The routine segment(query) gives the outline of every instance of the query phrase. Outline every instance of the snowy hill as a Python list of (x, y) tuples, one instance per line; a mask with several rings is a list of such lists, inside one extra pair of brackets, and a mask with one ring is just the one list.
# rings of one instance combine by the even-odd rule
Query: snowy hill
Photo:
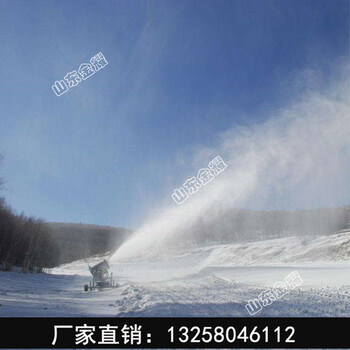
[(240, 244), (225, 245), (209, 248), (210, 254), (206, 262), (209, 265), (239, 265), (285, 263), (308, 262), (335, 261), (339, 261), (350, 260), (350, 230), (345, 230), (336, 234), (325, 236), (305, 238), (297, 237), (292, 237)]
[[(332, 235), (306, 238), (294, 237), (275, 239), (270, 240), (236, 244), (217, 245), (209, 247), (192, 249), (187, 251), (179, 251), (170, 256), (163, 252), (157, 256), (153, 255), (149, 261), (143, 261), (144, 264), (160, 266), (167, 268), (175, 267), (178, 268), (191, 268), (201, 269), (210, 266), (234, 266), (257, 265), (277, 265), (302, 263), (341, 262), (350, 261), (350, 230), (343, 230), (343, 231)], [(92, 265), (103, 259), (108, 259), (110, 255), (107, 253), (75, 261), (72, 263), (63, 264), (51, 271), (56, 274), (74, 274), (89, 275), (87, 268), (88, 263)], [(124, 262), (111, 263), (113, 267), (128, 266), (128, 263), (135, 264), (135, 261), (122, 261)]]
[(13, 272), (0, 273), (0, 316), (171, 316), (250, 316), (245, 307), (248, 300), (256, 298), (261, 291), (271, 287), (278, 281), (282, 281), (287, 274), (297, 270), (303, 281), (302, 285), (271, 305), (263, 309), (258, 316), (300, 316), (305, 317), (328, 316), (350, 316), (350, 231), (345, 231), (329, 236), (322, 236), (308, 240), (297, 238), (286, 238), (240, 244), (221, 245), (179, 252), (167, 258), (140, 262), (113, 262), (111, 267), (119, 288), (84, 293), (83, 287), (91, 278), (88, 269), (88, 264), (94, 264), (109, 256), (100, 255), (66, 264), (52, 270), (52, 274), (25, 274)]

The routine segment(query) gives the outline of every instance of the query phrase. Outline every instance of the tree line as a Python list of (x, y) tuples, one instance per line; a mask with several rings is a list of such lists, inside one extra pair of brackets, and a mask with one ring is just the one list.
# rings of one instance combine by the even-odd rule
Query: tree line
[[(26, 216), (23, 213), (19, 215), (8, 205), (6, 204), (5, 199), (0, 197), (0, 271), (9, 271), (15, 266), (25, 272), (39, 272), (72, 261), (86, 258), (93, 255), (102, 254), (115, 251), (125, 240), (132, 232), (126, 229), (104, 226), (80, 224), (60, 223), (47, 223), (40, 219)], [(3, 189), (4, 180), (0, 177), (0, 190)], [(1, 166), (2, 157), (0, 153), (0, 164)]]
[(13, 266), (17, 266), (24, 272), (40, 272), (45, 268), (50, 268), (56, 266), (59, 258), (59, 253), (56, 242), (49, 227), (40, 219), (25, 216), (24, 214), (19, 215), (15, 214), (11, 208), (6, 204), (4, 199), (0, 199), (0, 269), (6, 271), (11, 270)]
[[(45, 223), (40, 219), (16, 214), (6, 203), (4, 199), (0, 198), (0, 270), (10, 270), (14, 265), (20, 268), (25, 272), (41, 272), (45, 268), (51, 268), (63, 263), (88, 257), (92, 255), (115, 251), (131, 234), (130, 230), (105, 226), (61, 223)], [(222, 210), (211, 211), (197, 219), (196, 224), (188, 227), (172, 239), (173, 247), (194, 246), (208, 246), (213, 244), (232, 243), (271, 239), (292, 236), (309, 236), (330, 234), (350, 227), (350, 206), (334, 208), (323, 208), (312, 210), (306, 210), (286, 211), (282, 210), (266, 211), (227, 208)], [(3, 181), (0, 177), (0, 190)]]
[(190, 226), (179, 235), (173, 238), (175, 246), (185, 246), (189, 245), (202, 246), (206, 246), (214, 244), (236, 243), (296, 236), (306, 237), (331, 234), (346, 229), (350, 229), (350, 206), (332, 208), (322, 208), (310, 210), (296, 210), (292, 211), (282, 210), (267, 211), (259, 210), (236, 209), (230, 208), (209, 212), (205, 215), (199, 217), (195, 225)]
[[(59, 254), (56, 242), (49, 227), (40, 219), (25, 216), (24, 214), (18, 215), (6, 204), (4, 198), (0, 198), (0, 270), (10, 271), (14, 265), (18, 267), (24, 272), (40, 272), (45, 268), (50, 268), (57, 265)], [(4, 179), (0, 177), (0, 189), (3, 189)], [(2, 161), (2, 156), (0, 153), (0, 165)]]

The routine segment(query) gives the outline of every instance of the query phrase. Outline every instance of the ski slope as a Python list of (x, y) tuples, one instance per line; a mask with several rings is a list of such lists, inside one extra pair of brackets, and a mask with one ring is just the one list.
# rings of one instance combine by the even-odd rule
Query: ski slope
[(58, 267), (49, 274), (25, 274), (10, 272), (0, 274), (0, 316), (149, 316), (250, 316), (245, 308), (247, 301), (256, 298), (260, 292), (272, 286), (294, 270), (298, 271), (303, 280), (303, 284), (272, 304), (264, 308), (257, 316), (300, 316), (304, 317), (327, 316), (350, 316), (350, 231), (345, 231), (334, 235), (319, 237), (307, 240), (293, 237), (266, 241), (227, 245), (220, 245), (179, 252), (167, 258), (159, 257), (151, 261), (133, 262), (114, 262), (111, 267), (119, 284), (118, 288), (85, 293), (82, 286), (90, 280), (87, 264), (93, 264), (101, 260), (101, 256), (84, 261), (78, 261)]

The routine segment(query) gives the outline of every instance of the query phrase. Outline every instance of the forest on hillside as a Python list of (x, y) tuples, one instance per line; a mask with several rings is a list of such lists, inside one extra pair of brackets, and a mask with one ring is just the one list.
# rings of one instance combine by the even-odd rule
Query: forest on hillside
[[(39, 272), (74, 260), (87, 258), (92, 255), (103, 254), (109, 251), (113, 252), (122, 244), (131, 231), (129, 230), (105, 226), (81, 224), (57, 223), (47, 223), (40, 219), (33, 217), (28, 217), (24, 213), (18, 214), (6, 203), (5, 199), (0, 197), (0, 271), (10, 271), (14, 266), (19, 268), (24, 272)], [(3, 189), (4, 180), (0, 177), (0, 190)], [(0, 166), (2, 159), (0, 154)]]
[[(39, 219), (16, 214), (1, 198), (0, 203), (0, 270), (9, 270), (14, 266), (20, 267), (24, 271), (32, 271), (39, 272), (46, 268), (50, 268), (65, 263), (95, 255), (114, 251), (132, 234), (131, 230), (106, 226), (64, 223), (46, 223)], [(233, 243), (296, 236), (307, 237), (334, 233), (349, 227), (350, 206), (334, 208), (323, 208), (312, 210), (284, 211), (258, 211), (242, 209), (229, 209), (213, 214), (213, 216), (201, 217), (195, 227), (188, 228), (172, 239), (172, 246), (176, 247), (191, 246), (205, 246), (214, 244)]]
[[(10, 270), (15, 265), (25, 272), (41, 272), (45, 268), (51, 268), (61, 264), (99, 254), (116, 251), (132, 234), (131, 230), (113, 227), (84, 224), (62, 223), (46, 223), (40, 219), (17, 214), (12, 208), (7, 205), (4, 199), (0, 197), (0, 270)], [(197, 246), (206, 246), (214, 244), (233, 243), (278, 238), (292, 236), (301, 236), (305, 237), (330, 234), (350, 227), (350, 205), (336, 208), (322, 208), (311, 210), (301, 210), (289, 211), (283, 210), (267, 211), (227, 208), (223, 210), (219, 209), (199, 218), (195, 226), (189, 227), (173, 237), (170, 242), (172, 247)], [(0, 189), (3, 182), (0, 177)]]
[(82, 224), (60, 223), (47, 223), (40, 219), (25, 216), (24, 214), (18, 215), (6, 204), (4, 199), (0, 199), (0, 270), (6, 271), (10, 270), (15, 266), (20, 268), (24, 272), (38, 272), (69, 262), (80, 259), (84, 259), (90, 256), (115, 251), (125, 240), (131, 232), (130, 230), (106, 226)]
[(19, 215), (15, 214), (11, 208), (5, 204), (4, 199), (0, 199), (0, 266), (1, 270), (9, 271), (14, 266), (20, 267), (23, 272), (41, 272), (44, 268), (48, 268), (56, 266), (59, 260), (59, 252), (57, 248), (57, 244), (50, 230), (42, 220), (31, 217), (28, 217), (23, 214)]
[(78, 223), (46, 223), (47, 227), (51, 231), (59, 250), (59, 254), (58, 263), (61, 264), (85, 258), (99, 254), (104, 254), (107, 252), (113, 252), (131, 235), (132, 231), (127, 229), (108, 226), (104, 226)]
[(204, 246), (214, 244), (243, 242), (272, 239), (293, 236), (301, 236), (305, 237), (331, 234), (345, 229), (350, 228), (350, 206), (344, 206), (333, 208), (322, 208), (310, 210), (275, 210), (271, 211), (240, 209), (229, 208), (224, 210), (211, 211), (209, 215), (201, 216), (195, 226), (183, 231), (181, 235), (173, 237), (173, 245), (178, 246), (185, 246), (189, 245)]

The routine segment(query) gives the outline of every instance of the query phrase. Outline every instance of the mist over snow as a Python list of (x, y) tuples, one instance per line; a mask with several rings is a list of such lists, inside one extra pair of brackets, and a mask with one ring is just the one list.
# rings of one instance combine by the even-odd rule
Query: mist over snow
[[(170, 247), (170, 239), (184, 231), (189, 230), (197, 224), (199, 217), (207, 215), (214, 216), (218, 208), (231, 207), (241, 208), (248, 207), (253, 209), (269, 207), (276, 209), (300, 209), (347, 204), (345, 194), (349, 189), (350, 167), (350, 153), (349, 78), (328, 88), (328, 93), (308, 92), (292, 105), (277, 111), (263, 123), (248, 127), (234, 127), (218, 137), (220, 141), (216, 149), (198, 149), (194, 157), (196, 164), (201, 164), (198, 170), (207, 165), (209, 161), (217, 155), (221, 156), (227, 165), (226, 170), (180, 205), (173, 203), (142, 225), (130, 239), (120, 247), (110, 260), (121, 261), (145, 258)], [(180, 185), (185, 179), (179, 179)]]

